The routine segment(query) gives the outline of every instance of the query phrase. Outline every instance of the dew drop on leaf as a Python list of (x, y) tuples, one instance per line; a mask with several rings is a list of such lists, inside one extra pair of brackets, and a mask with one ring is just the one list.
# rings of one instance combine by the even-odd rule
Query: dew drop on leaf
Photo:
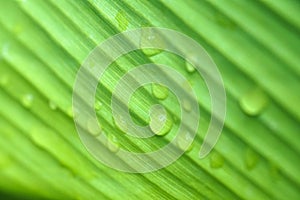
[(57, 108), (57, 107), (56, 103), (50, 100), (49, 102), (49, 106), (51, 110), (56, 110)]
[(112, 134), (108, 134), (107, 147), (111, 152), (118, 152), (119, 148), (120, 150), (120, 145), (118, 139)]
[(126, 134), (128, 130), (128, 125), (123, 116), (119, 115), (115, 115), (114, 118), (114, 123), (117, 128)]
[(169, 94), (169, 89), (166, 87), (160, 84), (154, 83), (152, 85), (152, 92), (155, 98), (160, 99), (158, 100), (163, 100), (167, 98)]
[(193, 146), (193, 139), (190, 133), (190, 132), (187, 131), (183, 134), (178, 135), (177, 142), (176, 140), (177, 144), (178, 148), (179, 148), (184, 151), (188, 152), (192, 150)]
[(220, 154), (216, 152), (212, 152), (210, 158), (210, 167), (215, 169), (220, 168), (224, 165), (225, 160), (223, 156)]
[(247, 148), (246, 153), (245, 160), (246, 168), (249, 170), (254, 169), (257, 164), (259, 160), (259, 155), (251, 148)]
[(96, 101), (94, 107), (96, 111), (102, 110), (101, 109), (103, 105), (100, 101)]
[(119, 10), (115, 17), (116, 21), (117, 20), (119, 28), (121, 31), (125, 31), (127, 28), (129, 23), (127, 13), (123, 10)]
[(268, 97), (261, 89), (257, 88), (256, 88), (251, 91), (250, 91), (243, 96), (242, 97), (240, 100), (240, 106), (243, 111), (247, 114), (251, 116), (256, 116), (258, 115), (265, 109), (269, 102)]
[(195, 67), (191, 64), (188, 62), (186, 64), (186, 70), (190, 73), (194, 72), (195, 71)]
[(22, 98), (21, 102), (22, 100), (22, 105), (27, 108), (31, 107), (34, 99), (34, 96), (31, 94), (25, 94)]
[(100, 125), (96, 119), (92, 118), (88, 120), (87, 121), (87, 129), (91, 135), (96, 136), (100, 135), (102, 131), (102, 129)]
[(159, 109), (154, 109), (151, 113), (151, 115), (150, 128), (153, 133), (157, 135), (162, 136), (168, 133), (169, 133), (173, 126), (173, 120), (171, 116), (167, 113), (161, 112), (159, 107)]
[[(160, 34), (152, 30), (150, 31), (144, 31), (142, 34), (142, 36), (140, 42), (140, 48), (142, 49), (143, 53), (149, 57), (156, 55), (162, 52), (165, 45), (165, 41), (164, 40)], [(159, 46), (163, 49), (155, 48), (148, 48), (152, 46)]]

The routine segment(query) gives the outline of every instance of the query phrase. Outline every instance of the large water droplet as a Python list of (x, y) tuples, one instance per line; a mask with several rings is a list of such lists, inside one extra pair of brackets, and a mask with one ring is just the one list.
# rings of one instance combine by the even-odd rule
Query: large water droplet
[(51, 110), (56, 110), (57, 108), (57, 107), (56, 103), (51, 100), (49, 102), (49, 106)]
[(240, 100), (240, 106), (245, 113), (252, 116), (255, 116), (261, 113), (265, 108), (268, 104), (268, 97), (261, 89), (257, 88), (245, 94)]
[(31, 107), (34, 99), (34, 96), (31, 94), (25, 94), (22, 98), (22, 102), (23, 106), (27, 108)]
[(182, 150), (188, 152), (192, 150), (193, 146), (193, 140), (192, 136), (190, 132), (187, 131), (183, 134), (178, 135), (177, 141), (175, 142), (177, 142), (177, 146)]
[(253, 169), (257, 164), (259, 160), (260, 157), (259, 156), (253, 149), (249, 148), (247, 148), (246, 152), (246, 156), (245, 160), (246, 168), (249, 170)]
[(169, 94), (169, 89), (167, 87), (160, 84), (153, 83), (152, 86), (152, 92), (155, 97), (160, 100), (163, 100), (167, 98)]
[(102, 110), (101, 109), (103, 105), (100, 101), (96, 101), (94, 107), (96, 111)]
[(120, 145), (118, 139), (112, 134), (108, 134), (107, 146), (110, 151), (113, 152), (118, 152), (119, 148), (120, 150)]
[(114, 115), (114, 120), (115, 118), (114, 122), (118, 129), (125, 133), (127, 133), (128, 129), (128, 125), (127, 122), (126, 122), (124, 117), (120, 115), (116, 115), (115, 117)]
[(171, 116), (167, 113), (160, 111), (160, 109), (154, 109), (151, 114), (150, 128), (154, 134), (161, 136), (166, 134), (169, 133), (172, 128), (173, 124), (173, 120)]
[(212, 152), (210, 158), (210, 164), (211, 168), (218, 169), (216, 168), (221, 168), (224, 164), (225, 160), (223, 156), (220, 154), (216, 152)]
[(119, 28), (121, 31), (125, 31), (127, 28), (129, 24), (127, 13), (123, 10), (119, 10), (115, 17), (116, 21), (117, 20)]
[[(165, 41), (164, 40), (160, 34), (152, 30), (150, 31), (144, 31), (142, 34), (142, 36), (140, 42), (140, 47), (145, 55), (146, 55), (150, 57), (158, 54), (162, 52), (165, 45)], [(162, 48), (163, 49), (153, 48), (146, 48), (153, 46), (161, 46)]]
[(87, 129), (91, 135), (96, 136), (100, 135), (102, 131), (102, 129), (97, 119), (92, 118), (88, 120), (87, 121)]

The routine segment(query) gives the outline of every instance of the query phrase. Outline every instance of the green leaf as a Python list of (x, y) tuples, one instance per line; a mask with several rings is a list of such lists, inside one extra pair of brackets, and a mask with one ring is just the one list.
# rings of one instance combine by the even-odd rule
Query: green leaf
[[(14, 1), (0, 1), (0, 128), (1, 132), (0, 149), (0, 191), (15, 197), (37, 199), (132, 199), (300, 199), (300, 146), (299, 141), (300, 119), (299, 92), (300, 78), (299, 55), (300, 50), (299, 21), (300, 4), (291, 0), (277, 2), (267, 1), (240, 1), (236, 0), (216, 1), (198, 1), (194, 0), (182, 1), (150, 1), (126, 0), (122, 1), (100, 0), (75, 1), (69, 0), (32, 0)], [(81, 142), (75, 128), (73, 118), (77, 114), (72, 112), (72, 98), (73, 86), (78, 70), (91, 51), (100, 43), (120, 32), (146, 26), (162, 27), (175, 30), (188, 35), (204, 47), (216, 63), (224, 80), (227, 96), (227, 114), (224, 128), (219, 141), (210, 155), (202, 160), (197, 156), (209, 124), (211, 107), (210, 97), (204, 81), (185, 60), (169, 53), (155, 49), (132, 52), (116, 60), (106, 72), (98, 86), (95, 104), (98, 120), (101, 124), (102, 134), (107, 134), (113, 146), (108, 147), (114, 152), (121, 148), (135, 152), (148, 152), (161, 148), (173, 139), (179, 126), (180, 107), (173, 93), (162, 86), (156, 85), (139, 89), (131, 98), (130, 113), (135, 122), (142, 125), (149, 124), (148, 112), (151, 106), (158, 103), (164, 106), (170, 119), (167, 127), (152, 138), (143, 139), (128, 137), (122, 131), (127, 124), (116, 124), (112, 118), (110, 102), (114, 86), (123, 75), (135, 66), (147, 63), (159, 63), (171, 66), (187, 78), (199, 100), (198, 104), (201, 111), (200, 125), (196, 139), (182, 157), (171, 165), (158, 171), (144, 174), (130, 174), (117, 171), (102, 164), (89, 154)], [(188, 136), (176, 142), (178, 146), (186, 141)], [(85, 124), (87, 130), (94, 132), (95, 128)], [(186, 103), (185, 110), (193, 109)], [(184, 89), (186, 83), (180, 83)]]

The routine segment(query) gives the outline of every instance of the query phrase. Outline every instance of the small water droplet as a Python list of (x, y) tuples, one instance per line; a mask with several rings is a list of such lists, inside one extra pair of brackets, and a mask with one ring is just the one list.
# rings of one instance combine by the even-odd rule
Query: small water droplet
[(193, 147), (193, 142), (192, 144), (193, 139), (191, 134), (188, 131), (183, 134), (178, 135), (177, 141), (175, 142), (177, 142), (177, 146), (182, 150), (187, 152), (191, 151)]
[(178, 123), (179, 121), (179, 119), (177, 115), (173, 115), (173, 119), (174, 123)]
[(234, 22), (225, 16), (219, 13), (216, 13), (214, 16), (214, 21), (218, 24), (223, 28), (230, 29), (235, 29), (237, 26)]
[(210, 167), (215, 169), (220, 168), (224, 165), (225, 160), (223, 156), (220, 154), (216, 152), (212, 152), (210, 158)]
[(94, 107), (96, 111), (102, 110), (101, 109), (103, 105), (100, 101), (96, 101)]
[(152, 86), (152, 92), (155, 97), (160, 100), (163, 100), (167, 98), (169, 94), (169, 89), (167, 87), (160, 84), (153, 83)]
[(193, 110), (192, 109), (192, 106), (190, 101), (186, 99), (184, 99), (183, 102), (183, 106), (184, 110), (189, 111)]
[(247, 93), (241, 98), (239, 103), (242, 110), (247, 114), (251, 116), (256, 116), (262, 112), (266, 107), (268, 104), (269, 100), (267, 95), (261, 89), (257, 88)]
[(56, 110), (57, 108), (57, 107), (56, 103), (50, 100), (49, 102), (49, 106), (51, 110)]
[(114, 116), (114, 121), (115, 127), (116, 125), (118, 129), (122, 131), (122, 132), (126, 134), (128, 130), (128, 125), (123, 116), (119, 115), (115, 115), (117, 116)]
[(191, 64), (188, 62), (186, 64), (186, 70), (190, 73), (194, 72), (195, 71), (195, 67)]
[(270, 171), (269, 169), (271, 177), (276, 180), (277, 179), (280, 177), (280, 171), (278, 167), (275, 163), (272, 162), (268, 165), (270, 165)]
[(164, 135), (170, 132), (171, 128), (172, 130), (173, 122), (172, 117), (167, 113), (160, 111), (160, 108), (152, 111), (151, 114), (150, 128), (153, 133), (160, 136)]
[(127, 28), (129, 24), (127, 13), (123, 10), (119, 10), (115, 17), (116, 21), (117, 20), (119, 28), (121, 31), (125, 31)]
[(100, 124), (99, 124), (97, 119), (92, 118), (88, 120), (87, 121), (87, 129), (91, 135), (95, 136), (99, 136), (101, 134), (102, 130), (102, 128)]
[[(142, 32), (142, 36), (140, 42), (140, 48), (142, 49), (143, 53), (149, 57), (156, 55), (162, 52), (164, 48), (165, 44), (165, 42), (161, 35), (158, 33), (152, 30), (148, 31), (149, 30)], [(163, 49), (155, 48), (148, 48), (152, 46), (159, 46)]]
[(107, 146), (110, 151), (115, 153), (118, 152), (119, 148), (120, 150), (120, 145), (118, 139), (112, 134), (108, 134)]
[(34, 99), (34, 96), (31, 94), (25, 94), (22, 98), (22, 102), (23, 106), (25, 106), (27, 108), (31, 107)]
[(245, 160), (246, 168), (249, 170), (253, 169), (257, 164), (259, 160), (260, 157), (259, 156), (253, 149), (249, 148), (247, 148), (246, 152), (246, 156)]

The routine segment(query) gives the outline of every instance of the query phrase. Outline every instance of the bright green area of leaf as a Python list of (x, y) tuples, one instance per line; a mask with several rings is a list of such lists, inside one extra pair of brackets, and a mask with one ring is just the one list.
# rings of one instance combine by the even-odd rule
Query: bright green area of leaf
[[(105, 0), (93, 1), (49, 0), (45, 1), (33, 0), (0, 2), (0, 46), (2, 51), (0, 65), (0, 123), (2, 140), (0, 142), (0, 185), (2, 190), (22, 195), (52, 199), (121, 199), (125, 196), (130, 199), (298, 199), (300, 195), (300, 175), (299, 168), (300, 160), (299, 129), (300, 112), (299, 101), (300, 70), (299, 63), (300, 42), (299, 35), (299, 4), (294, 1), (282, 1), (275, 5), (271, 0), (262, 2), (233, 0), (223, 1), (115, 1)], [(136, 65), (151, 62), (158, 62), (172, 66), (188, 78), (197, 94), (201, 111), (200, 129), (193, 148), (175, 163), (164, 169), (153, 173), (136, 175), (121, 173), (104, 166), (89, 155), (81, 143), (75, 130), (72, 118), (72, 88), (77, 71), (87, 55), (95, 46), (109, 37), (123, 30), (140, 27), (145, 25), (170, 28), (186, 34), (200, 43), (209, 53), (215, 61), (223, 77), (227, 93), (227, 118), (222, 135), (213, 153), (203, 160), (198, 159), (198, 152), (209, 123), (210, 101), (205, 84), (197, 74), (185, 70), (185, 61), (163, 52), (134, 52), (118, 59), (106, 74), (98, 89), (97, 97), (101, 102), (101, 107), (97, 113), (104, 131), (115, 136), (122, 148), (138, 152), (147, 152), (165, 145), (172, 139), (180, 122), (174, 123), (172, 131), (164, 137), (158, 136), (148, 140), (142, 140), (125, 137), (112, 120), (109, 102), (113, 86), (121, 75)], [(142, 124), (147, 123), (147, 113), (151, 105), (161, 102), (172, 115), (178, 114), (174, 109), (178, 103), (172, 94), (165, 100), (161, 101), (153, 96), (151, 87), (146, 87), (135, 94), (131, 111), (135, 119)], [(247, 105), (255, 110), (255, 116), (248, 111), (243, 105)], [(267, 99), (261, 107), (258, 99)]]

